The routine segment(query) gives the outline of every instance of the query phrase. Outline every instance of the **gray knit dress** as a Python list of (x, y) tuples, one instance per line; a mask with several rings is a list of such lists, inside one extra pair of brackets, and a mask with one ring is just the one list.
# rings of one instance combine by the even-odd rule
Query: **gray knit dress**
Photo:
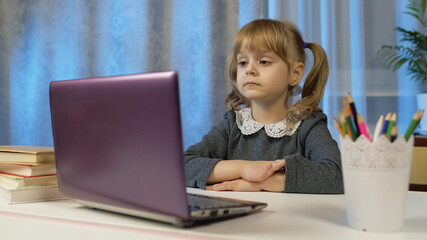
[(204, 189), (211, 172), (218, 161), (223, 160), (239, 159), (252, 161), (286, 159), (285, 174), (285, 187), (284, 192), (293, 193), (304, 193), (337, 194), (344, 193), (340, 153), (336, 141), (332, 138), (327, 126), (327, 118), (325, 114), (318, 112), (312, 114), (289, 133), (281, 137), (273, 136), (268, 126), (257, 126), (254, 132), (253, 125), (253, 118), (248, 130), (241, 122), (240, 115), (236, 118), (236, 113), (230, 110), (224, 115), (224, 120), (212, 128), (203, 138), (200, 142), (189, 147), (184, 154), (185, 161), (186, 183), (188, 187), (196, 187)]

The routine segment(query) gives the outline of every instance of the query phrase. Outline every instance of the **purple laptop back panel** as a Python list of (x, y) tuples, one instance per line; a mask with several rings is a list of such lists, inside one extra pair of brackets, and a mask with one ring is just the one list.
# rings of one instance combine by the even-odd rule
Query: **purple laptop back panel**
[(189, 217), (186, 196), (179, 100), (178, 75), (175, 71), (72, 80), (52, 82), (50, 86), (50, 99), (53, 135), (60, 190), (64, 195), (79, 199), (132, 209), (153, 211), (170, 215), (185, 219)]

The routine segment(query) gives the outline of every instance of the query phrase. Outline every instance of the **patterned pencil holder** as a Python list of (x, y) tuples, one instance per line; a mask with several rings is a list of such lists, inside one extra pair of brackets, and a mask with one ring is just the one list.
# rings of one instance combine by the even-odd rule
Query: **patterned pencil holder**
[(361, 136), (354, 142), (348, 137), (344, 138), (340, 137), (341, 155), (343, 170), (346, 205), (347, 218), (349, 226), (358, 230), (374, 232), (394, 232), (402, 230), (404, 223), (404, 219), (406, 208), (406, 200), (409, 183), (410, 169), (412, 159), (413, 143), (413, 135), (406, 141), (403, 135), (391, 142), (385, 136), (381, 136), (372, 143), (365, 136)]

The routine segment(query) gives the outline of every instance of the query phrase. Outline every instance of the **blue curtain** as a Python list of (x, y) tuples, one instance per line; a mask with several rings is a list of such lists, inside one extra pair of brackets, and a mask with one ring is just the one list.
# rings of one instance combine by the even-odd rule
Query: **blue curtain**
[[(380, 59), (375, 55), (381, 44), (395, 44), (398, 38), (394, 31), (395, 26), (413, 25), (402, 12), (407, 0), (379, 0), (375, 1), (363, 0), (214, 0), (74, 0), (52, 1), (0, 0), (0, 144), (52, 146), (52, 138), (48, 98), (49, 81), (175, 69), (179, 71), (182, 120), (184, 135), (184, 148), (200, 140), (213, 124), (221, 120), (226, 108), (223, 102), (230, 89), (227, 79), (228, 58), (232, 48), (233, 37), (240, 27), (254, 19), (265, 18), (289, 20), (298, 25), (306, 41), (320, 43), (325, 49), (329, 57), (331, 71), (322, 106), (331, 121), (341, 106), (341, 97), (352, 91), (359, 111), (367, 117), (368, 123), (372, 128), (380, 114), (391, 111), (400, 113), (399, 123), (405, 125), (416, 108), (415, 95), (420, 89), (419, 84), (408, 81), (404, 71), (394, 74), (382, 68)], [(337, 132), (330, 120), (330, 129), (336, 138)], [(306, 71), (310, 68), (310, 52)]]

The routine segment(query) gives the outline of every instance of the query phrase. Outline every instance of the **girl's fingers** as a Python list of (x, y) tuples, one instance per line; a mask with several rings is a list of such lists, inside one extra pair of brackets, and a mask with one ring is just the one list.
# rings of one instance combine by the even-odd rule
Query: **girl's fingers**
[(257, 180), (262, 181), (266, 179), (272, 175), (277, 171), (284, 167), (285, 167), (285, 161), (284, 159), (280, 159), (275, 161), (270, 164), (269, 164), (260, 170), (257, 175), (260, 178)]
[(274, 161), (273, 166), (274, 173), (276, 171), (277, 171), (282, 168), (285, 167), (285, 159), (282, 159)]
[(271, 175), (271, 174), (272, 173), (268, 174), (271, 169), (273, 168), (273, 164), (268, 164), (260, 170), (258, 171), (257, 175), (260, 181), (264, 180)]

